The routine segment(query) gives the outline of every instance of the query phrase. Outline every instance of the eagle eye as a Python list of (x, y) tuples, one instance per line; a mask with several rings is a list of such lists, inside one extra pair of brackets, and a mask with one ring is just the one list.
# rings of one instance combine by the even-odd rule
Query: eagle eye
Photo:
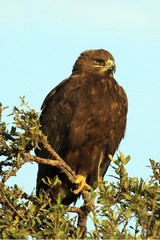
[(94, 62), (99, 65), (101, 66), (105, 66), (105, 61), (102, 59), (94, 59)]

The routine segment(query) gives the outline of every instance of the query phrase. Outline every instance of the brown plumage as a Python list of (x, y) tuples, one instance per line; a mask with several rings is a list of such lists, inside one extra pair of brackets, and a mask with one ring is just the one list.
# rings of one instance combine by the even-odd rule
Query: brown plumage
[[(45, 99), (42, 106), (42, 111), (40, 119), (43, 131), (48, 137), (49, 142), (54, 149), (60, 156), (72, 169), (76, 174), (86, 177), (86, 182), (94, 188), (97, 186), (98, 176), (103, 177), (106, 172), (110, 162), (108, 154), (113, 155), (117, 149), (121, 140), (124, 136), (126, 126), (127, 106), (127, 98), (124, 90), (116, 81), (113, 76), (115, 69), (114, 57), (106, 50), (100, 49), (98, 50), (89, 50), (82, 53), (75, 63), (71, 76), (63, 81), (50, 92)], [(57, 175), (61, 182), (52, 188), (51, 195), (53, 202), (56, 201), (58, 194), (61, 193), (64, 204), (69, 204), (75, 201), (78, 195), (74, 194), (72, 190), (69, 182), (64, 174), (60, 173), (58, 169), (47, 165), (39, 164), (37, 180), (37, 195), (42, 187), (46, 191), (49, 187), (41, 179), (48, 177), (53, 178)], [(37, 156), (48, 158), (52, 158), (50, 154), (43, 148), (36, 151)]]

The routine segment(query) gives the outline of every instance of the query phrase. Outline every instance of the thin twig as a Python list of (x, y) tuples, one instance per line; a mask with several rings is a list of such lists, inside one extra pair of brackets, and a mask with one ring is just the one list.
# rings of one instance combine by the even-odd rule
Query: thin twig
[[(20, 218), (24, 220), (24, 222), (28, 222), (30, 220), (25, 218), (14, 208), (14, 207), (10, 202), (7, 197), (6, 195), (5, 198), (5, 199), (7, 203), (12, 209)], [(36, 232), (30, 225), (30, 229), (34, 232), (32, 233), (36, 234)]]
[(69, 206), (65, 209), (69, 212), (75, 213), (79, 214), (82, 214), (82, 210), (80, 208), (72, 206)]
[(26, 219), (20, 214), (19, 213), (10, 202), (7, 197), (6, 195), (5, 198), (5, 199), (7, 203), (17, 215), (21, 218), (26, 222), (28, 222), (28, 220)]

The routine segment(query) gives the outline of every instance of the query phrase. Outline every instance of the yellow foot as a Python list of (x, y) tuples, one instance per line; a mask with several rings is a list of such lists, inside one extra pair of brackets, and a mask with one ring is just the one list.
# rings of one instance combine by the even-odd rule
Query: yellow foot
[(81, 175), (77, 175), (77, 179), (75, 181), (76, 184), (78, 184), (78, 188), (72, 192), (75, 194), (79, 194), (83, 188), (84, 187), (88, 189), (92, 188), (90, 187), (91, 186), (86, 183), (86, 177)]

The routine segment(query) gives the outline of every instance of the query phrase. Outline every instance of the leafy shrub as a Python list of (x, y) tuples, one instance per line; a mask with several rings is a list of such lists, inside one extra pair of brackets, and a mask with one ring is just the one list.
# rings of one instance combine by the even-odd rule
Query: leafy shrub
[[(41, 132), (37, 113), (21, 98), (21, 104), (20, 108), (15, 107), (12, 113), (14, 121), (11, 129), (7, 129), (7, 123), (0, 121), (0, 178), (0, 238), (13, 239), (27, 238), (30, 237), (38, 239), (77, 239), (81, 238), (92, 239), (160, 239), (160, 189), (159, 185), (160, 181), (160, 163), (156, 163), (154, 160), (150, 160), (150, 166), (152, 173), (147, 182), (141, 178), (133, 177), (129, 177), (125, 167), (130, 159), (129, 155), (126, 157), (120, 152), (116, 160), (110, 155), (111, 164), (115, 171), (112, 182), (104, 181), (99, 181), (99, 189), (95, 192), (92, 190), (88, 191), (84, 190), (82, 192), (84, 202), (81, 207), (71, 206), (65, 206), (61, 204), (61, 199), (59, 198), (56, 205), (52, 204), (48, 193), (44, 192), (40, 194), (39, 198), (33, 193), (29, 195), (16, 185), (13, 187), (7, 186), (6, 182), (11, 176), (16, 175), (17, 171), (27, 162), (39, 162), (43, 160), (38, 158), (31, 152), (37, 147), (39, 142), (45, 145), (53, 154), (57, 161), (61, 161), (48, 144), (47, 139)], [(87, 215), (93, 223), (94, 229), (86, 231), (86, 225)], [(70, 177), (72, 185), (74, 181), (74, 172)], [(0, 105), (0, 115), (2, 118), (2, 113), (4, 108)], [(74, 217), (69, 213), (75, 212)], [(49, 164), (48, 159), (45, 164)], [(93, 199), (97, 199), (94, 204)]]

